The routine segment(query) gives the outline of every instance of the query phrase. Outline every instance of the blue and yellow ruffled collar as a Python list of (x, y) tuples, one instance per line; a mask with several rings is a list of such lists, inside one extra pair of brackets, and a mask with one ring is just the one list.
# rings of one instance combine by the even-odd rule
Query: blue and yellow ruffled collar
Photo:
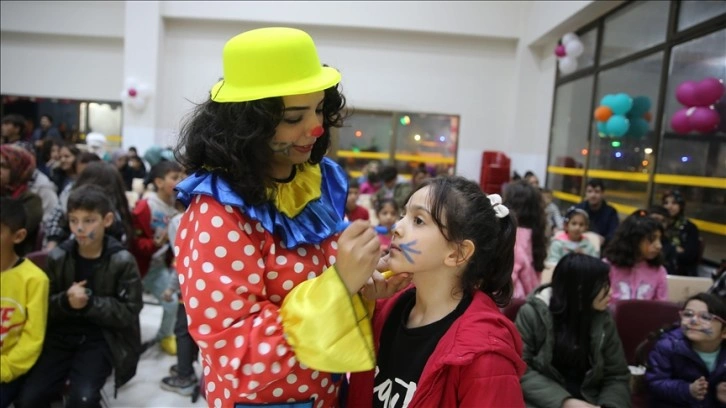
[(188, 177), (177, 185), (178, 198), (187, 207), (194, 195), (209, 195), (222, 204), (239, 208), (245, 215), (260, 222), (264, 229), (279, 236), (287, 248), (293, 248), (303, 244), (319, 244), (336, 232), (336, 225), (344, 218), (344, 210), (347, 193), (347, 178), (345, 173), (338, 165), (328, 158), (324, 158), (318, 165), (304, 165), (289, 183), (277, 183), (277, 192), (272, 201), (255, 206), (247, 204), (242, 197), (236, 194), (222, 177), (215, 173), (200, 171)]

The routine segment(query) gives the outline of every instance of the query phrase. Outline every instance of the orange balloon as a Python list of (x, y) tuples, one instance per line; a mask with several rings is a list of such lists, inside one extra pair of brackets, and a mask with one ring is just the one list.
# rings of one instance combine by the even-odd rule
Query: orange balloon
[(650, 122), (652, 119), (652, 114), (650, 112), (646, 112), (643, 117), (647, 122)]
[(599, 106), (595, 111), (594, 116), (598, 121), (602, 122), (606, 122), (613, 114), (612, 109), (606, 106)]

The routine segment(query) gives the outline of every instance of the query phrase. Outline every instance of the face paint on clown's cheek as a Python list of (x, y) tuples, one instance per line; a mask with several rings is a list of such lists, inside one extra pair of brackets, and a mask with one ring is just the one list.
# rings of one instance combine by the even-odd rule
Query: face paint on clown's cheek
[(414, 240), (409, 242), (398, 245), (402, 253), (406, 259), (409, 263), (413, 264), (415, 263), (411, 255), (409, 254), (421, 254), (420, 250), (413, 249), (413, 246), (416, 244), (417, 240)]
[(293, 143), (289, 142), (278, 142), (270, 141), (269, 145), (273, 152), (277, 154), (281, 154), (285, 156), (289, 156), (290, 154), (290, 149), (293, 145)]

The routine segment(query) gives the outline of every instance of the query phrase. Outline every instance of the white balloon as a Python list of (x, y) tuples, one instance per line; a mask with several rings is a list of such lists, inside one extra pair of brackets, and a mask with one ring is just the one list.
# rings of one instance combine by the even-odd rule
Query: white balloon
[(568, 74), (572, 73), (576, 71), (578, 66), (577, 61), (574, 57), (567, 56), (559, 59), (559, 69), (562, 74)]
[(126, 80), (125, 85), (125, 89), (135, 88), (138, 86), (138, 82), (136, 78), (134, 77), (128, 77)]
[(567, 54), (567, 56), (578, 57), (583, 54), (584, 48), (582, 42), (577, 39), (572, 41), (571, 41), (566, 44), (565, 47)]
[(566, 33), (562, 38), (562, 44), (566, 45), (570, 42), (574, 40), (578, 40), (578, 36), (576, 34), (569, 32), (571, 33)]
[(146, 84), (141, 84), (136, 88), (137, 92), (137, 98), (148, 99), (151, 95), (152, 91), (150, 87)]
[(133, 98), (129, 100), (127, 105), (128, 105), (135, 110), (139, 111), (139, 112), (144, 110), (146, 106), (146, 102), (144, 99), (140, 98)]
[(120, 99), (122, 102), (126, 102), (129, 98), (128, 94), (128, 90), (125, 89), (120, 92)]

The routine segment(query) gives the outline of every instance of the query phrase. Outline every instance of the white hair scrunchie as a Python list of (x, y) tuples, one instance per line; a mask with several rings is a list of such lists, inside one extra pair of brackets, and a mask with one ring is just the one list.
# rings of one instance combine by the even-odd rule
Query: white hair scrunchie
[(501, 219), (509, 215), (509, 210), (506, 206), (502, 204), (502, 197), (498, 194), (486, 195), (489, 199), (493, 209), (497, 217)]

